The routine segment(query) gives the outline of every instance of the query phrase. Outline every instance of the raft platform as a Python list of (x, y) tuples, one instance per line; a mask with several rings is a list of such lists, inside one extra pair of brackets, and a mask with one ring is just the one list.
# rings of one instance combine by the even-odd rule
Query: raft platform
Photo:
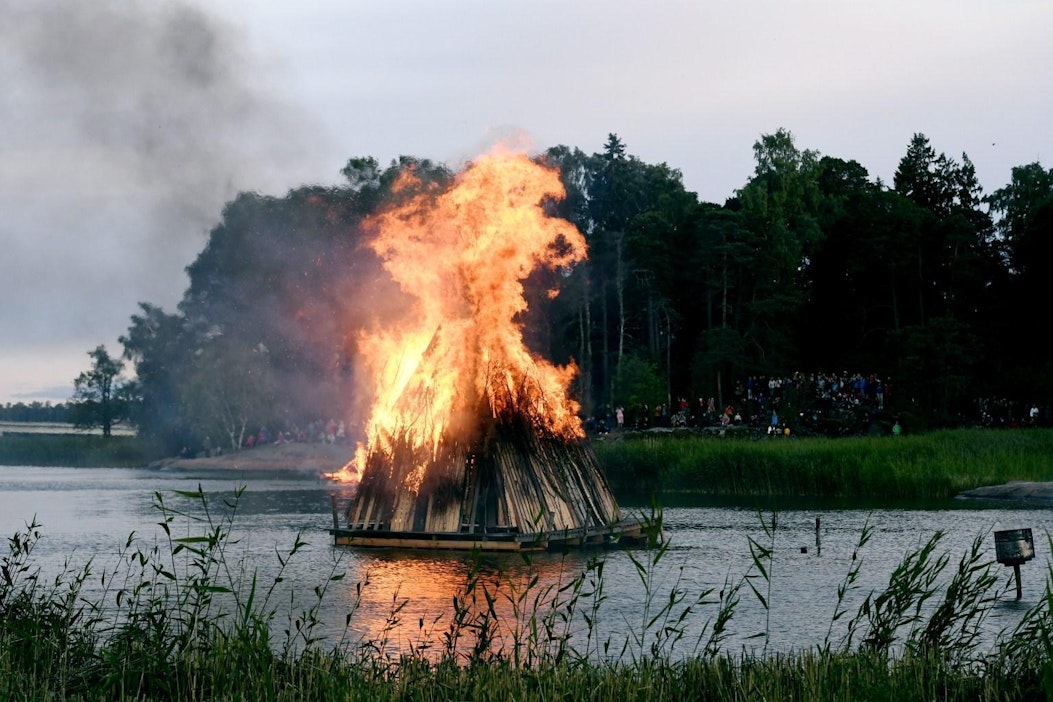
[(371, 548), (521, 552), (535, 552), (583, 547), (642, 543), (646, 538), (640, 521), (631, 519), (624, 519), (610, 525), (531, 533), (524, 533), (514, 528), (489, 528), (484, 531), (428, 532), (395, 531), (384, 529), (382, 525), (368, 525), (358, 529), (335, 527), (328, 531), (334, 538), (335, 545)]

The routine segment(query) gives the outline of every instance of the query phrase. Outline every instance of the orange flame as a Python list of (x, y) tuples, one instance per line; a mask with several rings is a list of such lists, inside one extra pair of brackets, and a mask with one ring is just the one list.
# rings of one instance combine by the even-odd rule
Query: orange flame
[(368, 455), (380, 450), (389, 456), (408, 448), (415, 464), (403, 482), (416, 493), (428, 464), (436, 457), (442, 440), (467, 436), (484, 406), (496, 417), (507, 412), (526, 413), (539, 431), (569, 438), (584, 436), (577, 404), (566, 392), (577, 371), (576, 366), (557, 367), (527, 350), (518, 318), (527, 308), (522, 282), (537, 268), (560, 270), (586, 258), (586, 240), (571, 222), (546, 215), (543, 202), (566, 197), (557, 171), (532, 162), (526, 154), (499, 149), (479, 158), (458, 175), (450, 189), (441, 193), (421, 192), (369, 221), (377, 233), (371, 244), (393, 279), (414, 301), (405, 319), (362, 335), (358, 347), (372, 375), (375, 395), (366, 431), (369, 443), (343, 471), (330, 477), (353, 479), (364, 470)]

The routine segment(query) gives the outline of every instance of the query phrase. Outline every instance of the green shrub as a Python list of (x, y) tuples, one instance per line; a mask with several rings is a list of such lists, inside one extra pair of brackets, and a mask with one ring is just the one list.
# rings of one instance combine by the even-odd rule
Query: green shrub
[(0, 436), (0, 465), (87, 467), (142, 467), (163, 456), (163, 451), (155, 444), (145, 439), (129, 436), (116, 436), (106, 437), (91, 435), (5, 434)]

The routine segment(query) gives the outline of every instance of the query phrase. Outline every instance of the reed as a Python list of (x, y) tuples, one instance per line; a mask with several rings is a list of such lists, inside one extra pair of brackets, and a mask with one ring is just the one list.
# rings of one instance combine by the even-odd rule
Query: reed
[(141, 467), (164, 455), (162, 450), (151, 442), (138, 437), (126, 436), (106, 437), (91, 435), (4, 434), (0, 436), (0, 465), (83, 467)]
[[(741, 593), (752, 593), (765, 605), (779, 595), (770, 574), (778, 515), (759, 516), (764, 537), (748, 541), (754, 564), (745, 572), (728, 578), (719, 592), (688, 593), (676, 579), (666, 592), (654, 575), (670, 554), (659, 509), (645, 517), (650, 546), (629, 554), (646, 596), (638, 625), (623, 644), (603, 639), (597, 624), (605, 605), (602, 558), (592, 559), (582, 571), (551, 587), (531, 578), (506, 582), (485, 577), (481, 568), (469, 570), (446, 626), (420, 624), (422, 638), (412, 646), (393, 653), (385, 629), (377, 640), (324, 641), (317, 635), (319, 606), (331, 588), (346, 588), (337, 562), (301, 607), (284, 611), (283, 570), (306, 546), (299, 536), (288, 549), (276, 550), (278, 572), (264, 581), (233, 559), (231, 534), (242, 490), (216, 504), (199, 490), (154, 498), (164, 538), (151, 544), (129, 536), (116, 562), (104, 569), (68, 564), (56, 577), (45, 577), (32, 558), (42, 527), (34, 522), (9, 539), (0, 563), (0, 699), (51, 700), (409, 700), (462, 699), (467, 700), (860, 699), (1024, 700), (1053, 693), (1053, 594), (1050, 589), (1014, 630), (1004, 633), (989, 650), (978, 650), (977, 625), (1006, 589), (982, 555), (982, 534), (953, 566), (938, 534), (896, 566), (885, 589), (868, 594), (836, 643), (830, 634), (822, 645), (792, 653), (768, 653), (763, 647), (737, 653), (722, 648)], [(865, 526), (833, 612), (831, 631), (846, 617), (845, 594), (855, 588), (871, 531)], [(688, 624), (690, 614), (704, 606), (717, 612), (698, 632)], [(403, 603), (395, 598), (388, 618), (393, 628), (402, 615)], [(354, 588), (356, 601), (367, 595), (361, 583)], [(346, 617), (352, 621), (358, 608), (353, 602)]]
[(616, 494), (693, 492), (717, 495), (831, 497), (908, 499), (945, 499), (972, 488), (1017, 480), (1038, 481), (1053, 480), (1053, 430), (1038, 429), (1018, 430), (960, 429), (913, 435), (832, 439), (787, 437), (739, 438), (678, 434), (641, 437), (630, 436), (596, 443), (596, 451)]

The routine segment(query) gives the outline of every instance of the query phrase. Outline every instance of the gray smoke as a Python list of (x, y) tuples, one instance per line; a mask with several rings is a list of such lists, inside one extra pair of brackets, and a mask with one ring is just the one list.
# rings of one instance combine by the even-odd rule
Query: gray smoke
[(0, 221), (0, 336), (8, 346), (81, 343), (85, 350), (123, 333), (139, 299), (172, 307), (187, 285), (183, 270), (201, 248), (224, 205), (236, 192), (250, 189), (280, 196), (289, 188), (322, 176), (335, 180), (338, 173), (319, 173), (328, 154), (319, 130), (293, 106), (283, 104), (275, 71), (265, 71), (235, 28), (189, 2), (136, 0), (0, 0)]

